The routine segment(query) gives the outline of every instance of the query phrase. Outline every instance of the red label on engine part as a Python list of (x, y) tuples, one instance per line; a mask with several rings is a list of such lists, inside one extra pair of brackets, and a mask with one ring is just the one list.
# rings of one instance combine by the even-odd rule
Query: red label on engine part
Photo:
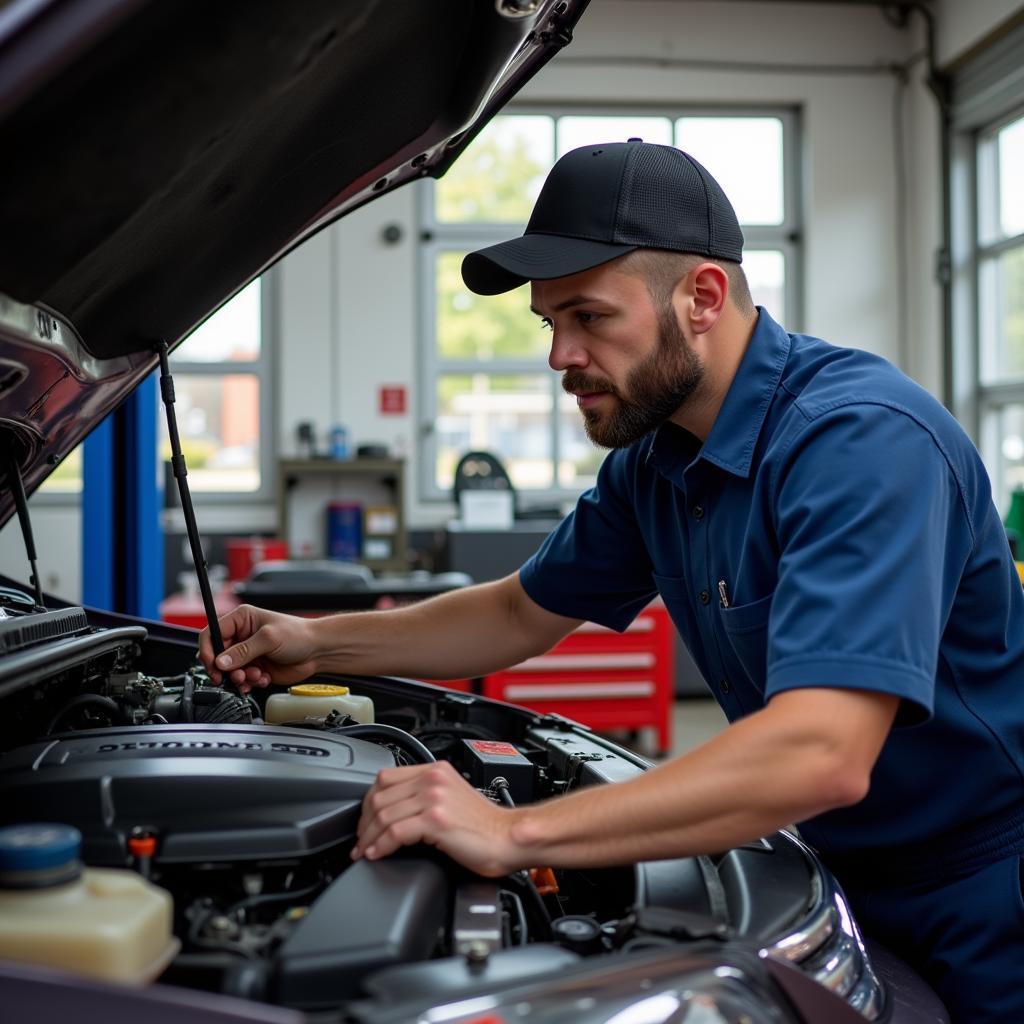
[(514, 757), (519, 756), (519, 751), (511, 744), (506, 742), (474, 740), (469, 745), (480, 753), (485, 754)]

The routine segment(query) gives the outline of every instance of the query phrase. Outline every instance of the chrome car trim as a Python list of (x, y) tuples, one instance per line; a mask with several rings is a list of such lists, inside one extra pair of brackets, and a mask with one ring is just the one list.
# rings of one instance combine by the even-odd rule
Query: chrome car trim
[(854, 938), (841, 932), (835, 942), (830, 944), (825, 952), (824, 961), (819, 968), (813, 970), (813, 977), (826, 987), (845, 998), (851, 991), (861, 975), (862, 962)]
[(877, 1020), (884, 1007), (884, 992), (871, 964), (858, 929), (838, 884), (825, 869), (815, 853), (795, 836), (787, 832), (787, 836), (801, 849), (807, 859), (812, 878), (812, 896), (808, 913), (800, 927), (762, 951), (798, 965), (817, 981), (846, 1000), (848, 1004), (868, 1020)]
[(822, 947), (834, 933), (838, 924), (838, 913), (833, 905), (823, 904), (815, 907), (810, 917), (802, 927), (781, 939), (768, 948), (768, 952), (779, 956), (791, 962), (799, 962), (804, 960)]

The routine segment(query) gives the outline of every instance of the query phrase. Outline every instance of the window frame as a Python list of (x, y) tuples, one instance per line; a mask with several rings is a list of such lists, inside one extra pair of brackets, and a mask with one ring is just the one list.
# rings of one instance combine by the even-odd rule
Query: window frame
[[(418, 496), (423, 503), (449, 502), (452, 494), (436, 485), (437, 435), (435, 427), (438, 411), (437, 382), (442, 375), (482, 373), (549, 374), (552, 400), (551, 425), (553, 487), (520, 491), (521, 504), (551, 505), (575, 500), (582, 488), (559, 486), (558, 471), (562, 439), (558, 402), (561, 392), (559, 375), (549, 369), (546, 357), (482, 361), (441, 359), (437, 344), (437, 286), (435, 270), (438, 254), (448, 251), (472, 251), (524, 233), (525, 223), (502, 222), (453, 224), (436, 220), (434, 194), (437, 182), (427, 178), (420, 183), (416, 200), (420, 236), (417, 263), (419, 322), (417, 382), (421, 417), (417, 432)], [(663, 117), (670, 122), (673, 139), (677, 119), (687, 117), (777, 117), (782, 123), (784, 221), (778, 225), (743, 225), (744, 250), (769, 250), (782, 252), (785, 269), (786, 324), (791, 331), (803, 329), (803, 197), (800, 110), (793, 106), (742, 104), (584, 104), (517, 103), (503, 110), (500, 115), (544, 115), (556, 121), (562, 117)]]
[(1001, 516), (1006, 511), (1000, 505), (1005, 484), (1000, 446), (1000, 419), (1007, 406), (1024, 405), (1024, 373), (1017, 379), (986, 383), (982, 371), (986, 309), (982, 276), (986, 266), (1006, 252), (1024, 249), (1024, 232), (992, 241), (982, 238), (988, 226), (982, 208), (998, 197), (986, 194), (993, 184), (998, 185), (998, 163), (993, 157), (994, 140), (1002, 128), (1024, 116), (1024, 25), (1009, 32), (958, 71), (953, 80), (953, 100), (951, 112), (950, 177), (951, 277), (953, 319), (952, 350), (950, 354), (952, 411), (978, 447), (992, 483), (993, 496)]

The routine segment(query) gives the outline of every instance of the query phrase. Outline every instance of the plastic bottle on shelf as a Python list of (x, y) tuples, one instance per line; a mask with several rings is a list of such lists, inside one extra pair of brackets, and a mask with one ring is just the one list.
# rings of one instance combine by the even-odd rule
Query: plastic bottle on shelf
[(348, 459), (350, 454), (349, 438), (347, 428), (339, 424), (333, 427), (330, 432), (330, 451), (332, 459), (341, 460)]

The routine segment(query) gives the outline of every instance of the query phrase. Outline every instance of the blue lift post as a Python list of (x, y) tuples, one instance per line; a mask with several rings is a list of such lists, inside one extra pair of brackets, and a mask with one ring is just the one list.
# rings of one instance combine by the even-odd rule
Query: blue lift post
[(84, 605), (156, 620), (164, 591), (164, 548), (160, 517), (162, 501), (157, 445), (158, 386), (154, 372), (86, 439), (83, 448), (82, 536), (82, 592)]

